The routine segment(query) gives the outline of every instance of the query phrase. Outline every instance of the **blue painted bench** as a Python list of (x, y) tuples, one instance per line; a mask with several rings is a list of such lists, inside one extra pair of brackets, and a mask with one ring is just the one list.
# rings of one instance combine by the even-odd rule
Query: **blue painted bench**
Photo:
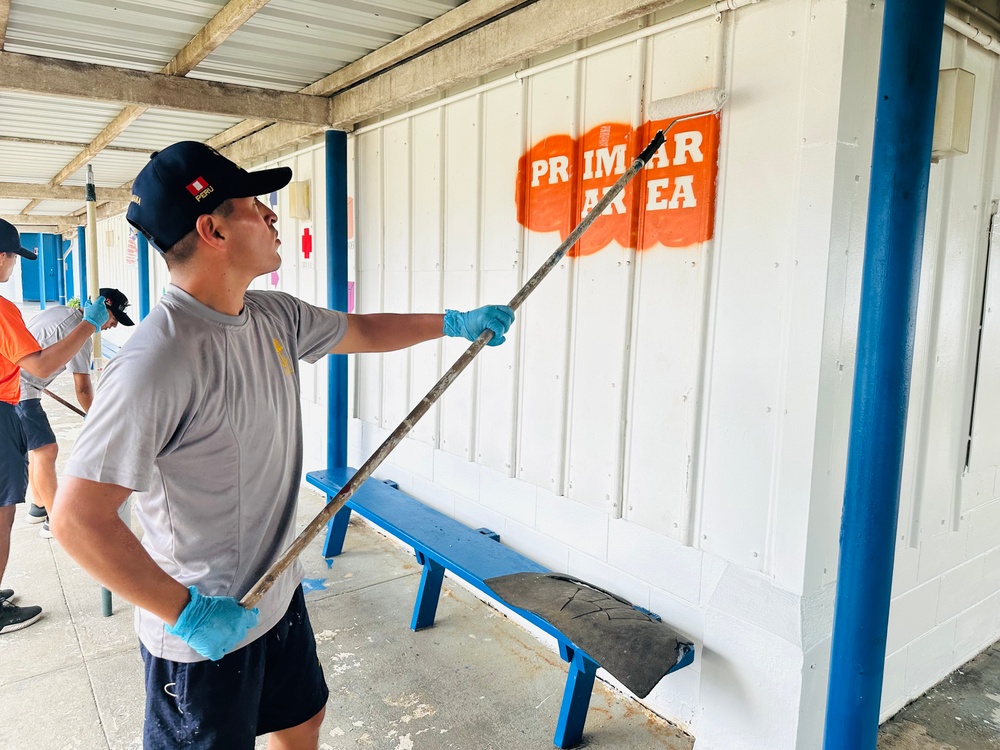
[[(485, 529), (474, 530), (399, 490), (391, 483), (368, 479), (329, 522), (323, 554), (329, 559), (341, 553), (351, 513), (356, 512), (413, 548), (418, 562), (423, 568), (410, 628), (416, 631), (433, 625), (443, 579), (446, 570), (503, 604), (558, 641), (560, 656), (570, 665), (553, 743), (560, 748), (573, 747), (581, 741), (597, 670), (600, 665), (559, 630), (534, 613), (509, 605), (483, 582), (494, 577), (518, 573), (550, 573), (548, 569), (500, 543), (498, 535)], [(328, 502), (356, 471), (352, 467), (307, 473), (307, 482), (326, 493)], [(678, 669), (694, 661), (692, 648), (670, 671)]]

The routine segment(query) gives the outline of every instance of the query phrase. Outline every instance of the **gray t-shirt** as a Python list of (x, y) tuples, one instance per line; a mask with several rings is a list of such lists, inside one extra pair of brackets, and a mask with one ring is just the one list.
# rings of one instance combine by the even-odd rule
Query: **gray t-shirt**
[[(166, 574), (204, 594), (241, 598), (295, 538), (296, 502), (302, 471), (302, 431), (298, 361), (315, 362), (340, 341), (346, 330), (345, 314), (315, 307), (284, 293), (248, 291), (239, 316), (222, 315), (204, 305), (173, 285), (106, 368), (97, 388), (96, 398), (65, 470), (70, 476), (119, 485), (137, 491), (136, 513), (144, 531), (143, 546)], [(136, 607), (137, 630), (141, 641), (153, 655), (179, 662), (203, 661), (203, 657), (166, 631), (162, 619)], [(259, 624), (238, 646), (252, 642), (268, 631), (283, 615), (304, 572), (296, 560), (261, 599)]]
[[(62, 306), (55, 306), (40, 312), (27, 323), (28, 328), (43, 349), (63, 339), (83, 321), (83, 310)], [(42, 397), (42, 390), (46, 388), (66, 369), (73, 373), (89, 374), (91, 367), (92, 339), (88, 338), (86, 342), (68, 364), (59, 368), (50, 376), (44, 379), (35, 377), (22, 368), (20, 376), (21, 380), (21, 392), (20, 401)]]

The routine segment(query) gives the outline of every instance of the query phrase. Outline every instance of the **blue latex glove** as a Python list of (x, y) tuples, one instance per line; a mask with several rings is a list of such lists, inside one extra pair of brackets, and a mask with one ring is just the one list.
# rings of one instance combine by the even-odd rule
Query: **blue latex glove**
[(515, 319), (514, 311), (506, 305), (488, 305), (466, 312), (459, 312), (455, 310), (445, 310), (443, 331), (445, 335), (455, 337), (463, 337), (473, 342), (487, 329), (492, 330), (494, 334), (493, 338), (488, 342), (487, 346), (497, 346), (504, 343), (506, 333)]
[(109, 313), (103, 296), (99, 296), (94, 302), (88, 302), (83, 305), (83, 320), (94, 325), (97, 330), (100, 330), (103, 325), (108, 321)]
[(189, 589), (191, 597), (174, 626), (166, 626), (167, 632), (180, 638), (198, 653), (214, 661), (221, 659), (225, 654), (231, 652), (236, 646), (258, 622), (259, 609), (255, 608), (250, 610), (244, 609), (234, 597), (201, 595), (193, 585)]

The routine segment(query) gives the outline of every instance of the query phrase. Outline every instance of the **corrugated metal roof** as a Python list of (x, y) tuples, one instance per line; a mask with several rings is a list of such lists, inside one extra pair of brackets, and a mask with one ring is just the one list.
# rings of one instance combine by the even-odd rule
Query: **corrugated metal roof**
[(11, 182), (45, 183), (52, 179), (60, 170), (67, 163), (79, 153), (80, 147), (57, 146), (33, 144), (0, 142), (0, 181)]
[(117, 147), (142, 148), (151, 151), (164, 148), (182, 137), (194, 140), (206, 140), (241, 121), (237, 118), (169, 110), (149, 109), (114, 141), (111, 145)]
[(8, 51), (62, 59), (124, 67), (153, 72), (159, 70), (227, 3), (223, 0), (13, 0), (11, 7), (4, 49)]
[(0, 214), (14, 214), (19, 213), (28, 202), (27, 200), (17, 199), (0, 199)]
[(44, 200), (32, 210), (32, 214), (60, 216), (68, 215), (78, 210), (84, 209), (86, 205), (84, 201), (73, 202), (68, 201)]
[[(105, 150), (94, 157), (89, 163), (93, 168), (95, 185), (99, 187), (115, 187), (131, 182), (148, 160), (148, 154), (129, 152), (119, 152)], [(69, 177), (64, 184), (69, 185), (86, 185), (86, 167), (82, 167)]]
[(360, 0), (272, 0), (194, 70), (190, 76), (274, 89), (298, 90), (326, 76), (461, 4), (463, 0), (382, 0), (375, 2)]
[(87, 143), (94, 139), (122, 109), (120, 105), (113, 103), (32, 95), (0, 91), (0, 135), (38, 139), (48, 139)]
[[(299, 90), (462, 4), (466, 0), (272, 0), (192, 71), (192, 77), (281, 90)], [(226, 5), (226, 0), (12, 0), (4, 46), (5, 51), (157, 72)], [(0, 92), (0, 181), (44, 183), (49, 181), (120, 113), (121, 104)], [(112, 142), (111, 146), (154, 151), (180, 139), (206, 140), (240, 121), (235, 118), (151, 109)], [(148, 158), (147, 154), (105, 150), (92, 161), (98, 186), (115, 186), (130, 182)], [(55, 213), (69, 213), (74, 202), (47, 201), (40, 205)], [(58, 141), (59, 145), (12, 142), (6, 138)], [(64, 184), (83, 184), (85, 171), (78, 170)], [(11, 212), (24, 206), (27, 201), (6, 201)]]

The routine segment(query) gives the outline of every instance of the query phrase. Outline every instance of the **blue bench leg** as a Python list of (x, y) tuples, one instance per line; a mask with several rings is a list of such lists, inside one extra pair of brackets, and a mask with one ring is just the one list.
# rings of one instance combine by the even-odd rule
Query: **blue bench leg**
[(423, 562), (423, 571), (411, 623), (411, 629), (417, 631), (433, 625), (445, 571), (443, 566), (418, 552), (417, 556), (418, 562)]
[(570, 662), (564, 694), (554, 739), (555, 746), (559, 748), (572, 748), (581, 741), (589, 706), (598, 665), (581, 652), (566, 648), (560, 643), (561, 656)]
[[(346, 534), (351, 515), (351, 509), (345, 506), (332, 517), (328, 523), (328, 528), (323, 550), (323, 556), (326, 558), (336, 557), (342, 552)], [(331, 495), (327, 495), (327, 502), (331, 500)]]

